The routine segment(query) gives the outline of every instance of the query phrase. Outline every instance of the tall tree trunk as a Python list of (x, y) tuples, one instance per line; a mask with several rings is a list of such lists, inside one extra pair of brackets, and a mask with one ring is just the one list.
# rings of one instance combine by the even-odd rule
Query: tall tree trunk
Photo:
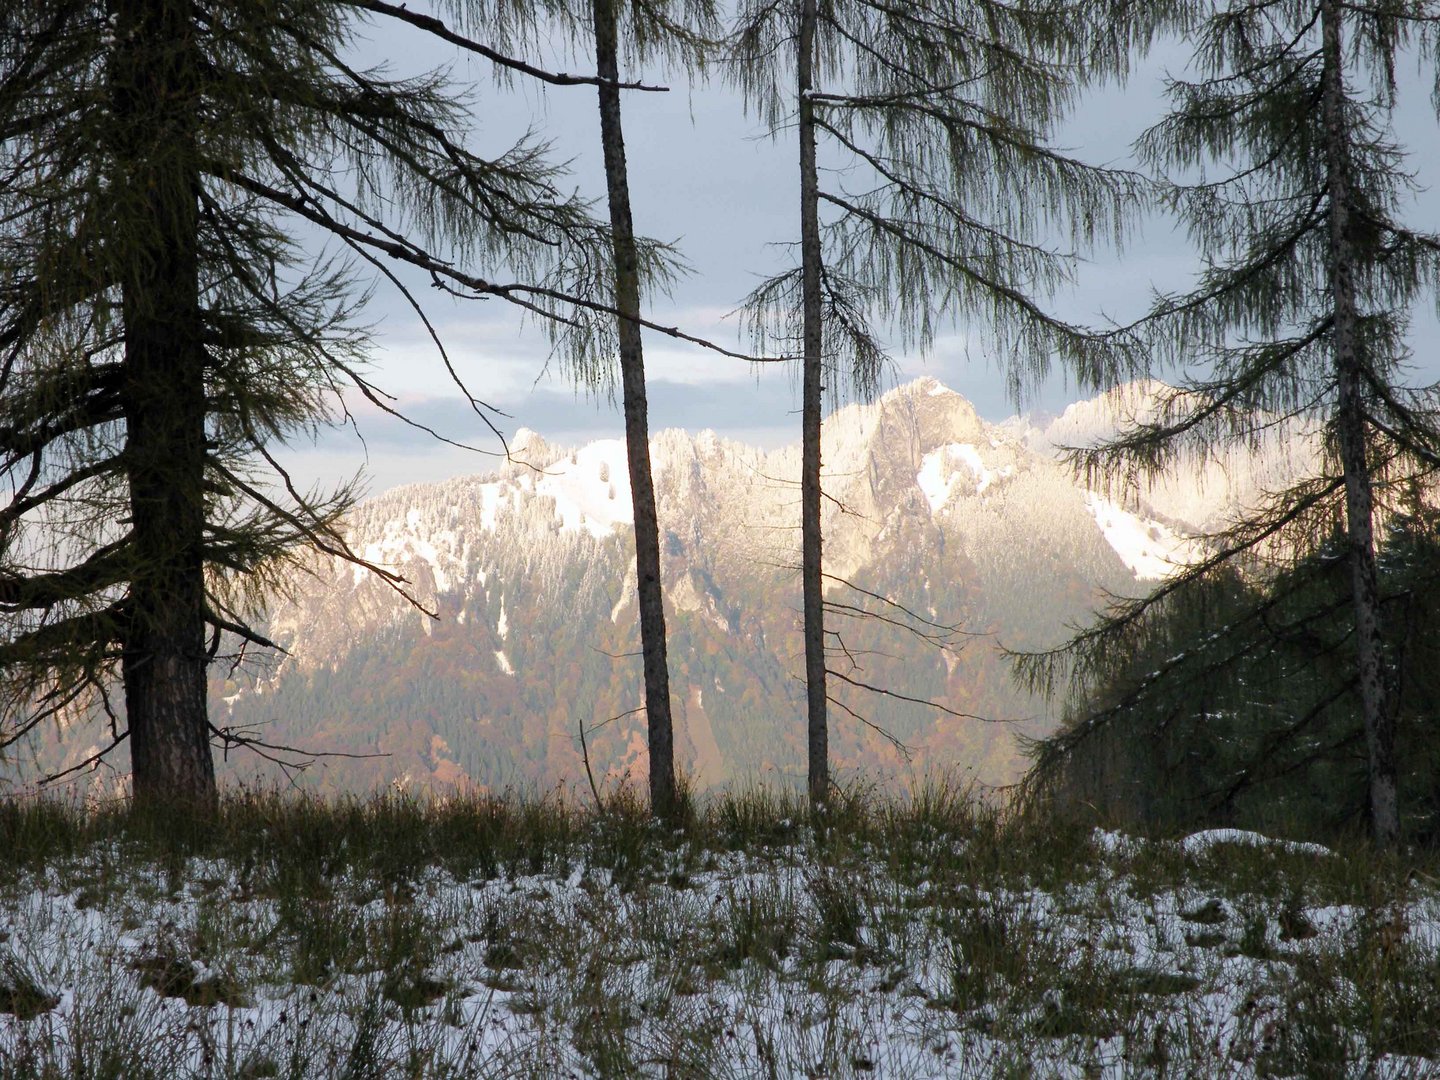
[(1369, 760), (1369, 805), (1373, 838), (1381, 848), (1395, 845), (1399, 831), (1393, 720), (1386, 701), (1373, 522), (1372, 480), (1367, 459), (1365, 407), (1362, 396), (1362, 359), (1359, 354), (1354, 266), (1357, 260), (1350, 220), (1352, 200), (1342, 72), (1341, 9), (1338, 0), (1321, 0), (1323, 66), (1322, 106), (1328, 170), (1330, 283), (1333, 309), (1333, 344), (1338, 393), (1335, 427), (1345, 482), (1347, 525), (1362, 714)]
[(821, 275), (822, 265), (814, 113), (811, 98), (817, 22), (817, 0), (801, 0), (797, 66), (800, 183), (803, 363), (802, 396), (802, 573), (807, 715), (808, 787), (811, 804), (818, 807), (829, 799), (827, 698), (822, 566), (821, 502), (821, 444), (823, 376), (823, 329), (821, 323)]
[(649, 789), (653, 812), (667, 820), (677, 812), (672, 721), (660, 563), (658, 520), (649, 452), (648, 411), (640, 317), (638, 257), (634, 235), (618, 86), (618, 41), (616, 0), (593, 0), (598, 75), (603, 81), (598, 88), (601, 129), (615, 269), (615, 305), (621, 316), (617, 320), (628, 465), (633, 507), (639, 617), (642, 649), (649, 758)]
[(136, 802), (179, 802), (201, 807), (214, 801), (216, 787), (207, 726), (203, 554), (205, 520), (204, 473), (206, 446), (205, 356), (198, 279), (198, 171), (194, 129), (199, 68), (189, 4), (184, 0), (119, 0), (112, 96), (116, 121), (116, 213), (126, 216), (120, 277), (125, 334), (122, 398), (126, 421), (125, 462), (130, 494), (134, 561), (122, 664), (133, 773)]

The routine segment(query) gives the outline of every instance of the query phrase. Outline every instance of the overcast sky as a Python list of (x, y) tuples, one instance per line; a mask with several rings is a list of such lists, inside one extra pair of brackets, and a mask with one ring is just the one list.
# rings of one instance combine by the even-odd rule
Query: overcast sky
[[(654, 304), (651, 317), (729, 346), (745, 349), (736, 319), (725, 317), (758, 280), (792, 264), (788, 243), (797, 237), (797, 172), (792, 139), (774, 141), (727, 87), (664, 79), (671, 92), (627, 94), (624, 118), (636, 228), (641, 234), (676, 243), (694, 272)], [(508, 434), (523, 426), (566, 445), (621, 434), (619, 403), (577, 390), (554, 368), (544, 331), (499, 300), (458, 302), (427, 298), (428, 309), (458, 370), (477, 396), (510, 414), (495, 421)], [(771, 447), (798, 440), (798, 388), (796, 372), (717, 357), (650, 334), (645, 341), (652, 427), (712, 428), (727, 436)], [(455, 54), (419, 32), (387, 27), (382, 44), (369, 43), (363, 59), (389, 62), (399, 73), (450, 62), (456, 80), (470, 85), (478, 97), (473, 146), (493, 156), (531, 126), (553, 141), (557, 157), (572, 161), (574, 187), (591, 198), (603, 194), (594, 89), (589, 87), (494, 89), (486, 63)], [(363, 469), (370, 491), (494, 468), (495, 458), (447, 446), (356, 404), (357, 429), (324, 433), (317, 446), (296, 447), (289, 457), (301, 476), (329, 483)], [(500, 444), (462, 403), (422, 327), (398, 296), (381, 284), (367, 313), (376, 328), (373, 380), (397, 398), (397, 408), (455, 440), (496, 452)], [(1094, 251), (1076, 286), (1051, 299), (1050, 309), (1075, 321), (1098, 324), (1102, 313), (1124, 318), (1145, 309), (1152, 285), (1183, 289), (1196, 266), (1192, 251), (1167, 219), (1151, 219), (1122, 254)], [(1162, 73), (1182, 73), (1187, 52), (1182, 43), (1170, 43), (1138, 67), (1125, 86), (1092, 93), (1057, 141), (1091, 162), (1126, 165), (1131, 141), (1159, 116)], [(1018, 410), (1007, 392), (1003, 366), (980, 334), (960, 327), (940, 338), (927, 355), (898, 354), (890, 384), (929, 374), (969, 397), (983, 415), (997, 420)], [(1434, 116), (1418, 79), (1410, 72), (1399, 130), (1420, 180), (1440, 176)], [(1078, 394), (1057, 376), (1019, 402), (1019, 410), (1058, 411)], [(1435, 320), (1417, 319), (1416, 380), (1440, 378), (1440, 366), (1427, 352), (1435, 338)], [(1410, 224), (1440, 230), (1440, 201), (1426, 191)], [(583, 70), (583, 61), (570, 60), (565, 70)]]

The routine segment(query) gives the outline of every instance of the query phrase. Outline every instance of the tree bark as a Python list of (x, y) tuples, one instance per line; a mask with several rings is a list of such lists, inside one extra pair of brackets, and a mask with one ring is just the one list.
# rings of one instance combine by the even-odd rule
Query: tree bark
[(195, 134), (199, 65), (189, 5), (182, 0), (119, 0), (112, 88), (117, 152), (113, 202), (117, 216), (124, 345), (121, 398), (126, 427), (124, 458), (131, 506), (133, 563), (122, 664), (135, 797), (137, 803), (183, 803), (195, 807), (213, 804), (216, 788), (207, 724), (204, 567), (206, 419), (205, 356), (198, 270), (198, 170)]
[(814, 107), (810, 95), (814, 87), (813, 68), (818, 17), (816, 0), (801, 0), (797, 68), (800, 185), (803, 361), (802, 394), (802, 575), (807, 714), (808, 793), (812, 806), (823, 806), (829, 797), (827, 698), (822, 566), (821, 501), (821, 443), (823, 379), (823, 330), (821, 322), (821, 272), (822, 268)]
[(648, 410), (640, 317), (638, 256), (633, 227), (618, 82), (618, 33), (615, 0), (593, 0), (597, 65), (600, 118), (615, 272), (614, 304), (620, 314), (617, 323), (627, 457), (633, 508), (639, 618), (642, 649), (649, 760), (649, 790), (653, 813), (670, 820), (677, 812), (672, 719), (660, 562), (658, 521), (649, 451)]
[(1391, 847), (1398, 841), (1399, 829), (1393, 718), (1388, 708), (1381, 633), (1374, 534), (1372, 479), (1368, 462), (1354, 271), (1357, 259), (1350, 221), (1352, 200), (1344, 105), (1340, 6), (1337, 0), (1322, 0), (1322, 117), (1326, 135), (1329, 211), (1329, 265), (1333, 321), (1332, 335), (1337, 386), (1335, 428), (1346, 490), (1346, 515), (1362, 714), (1368, 754), (1368, 799), (1373, 839), (1379, 847)]

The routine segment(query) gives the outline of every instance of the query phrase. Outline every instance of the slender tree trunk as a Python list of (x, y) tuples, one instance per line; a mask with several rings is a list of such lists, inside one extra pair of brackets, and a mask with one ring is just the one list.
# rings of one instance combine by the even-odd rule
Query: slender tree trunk
[(633, 228), (618, 85), (618, 42), (616, 0), (593, 0), (598, 75), (604, 80), (598, 88), (601, 128), (615, 268), (615, 305), (622, 316), (617, 320), (628, 465), (633, 507), (639, 616), (643, 661), (649, 757), (649, 789), (653, 813), (668, 819), (677, 813), (672, 721), (660, 563), (658, 522), (649, 451), (648, 410), (641, 331), (638, 257)]
[(1373, 522), (1372, 478), (1367, 460), (1366, 419), (1362, 393), (1362, 359), (1359, 354), (1354, 266), (1357, 260), (1350, 223), (1351, 181), (1343, 109), (1341, 10), (1338, 0), (1321, 0), (1323, 65), (1322, 106), (1326, 138), (1329, 208), (1330, 287), (1332, 291), (1334, 356), (1338, 387), (1336, 430), (1346, 490), (1346, 509), (1362, 713), (1369, 760), (1369, 805), (1373, 838), (1381, 848), (1395, 845), (1399, 831), (1393, 720), (1386, 701)]
[(821, 499), (821, 428), (822, 424), (823, 330), (821, 323), (821, 251), (815, 129), (812, 100), (817, 10), (816, 0), (801, 0), (797, 66), (800, 184), (803, 356), (802, 403), (802, 573), (807, 715), (808, 787), (811, 804), (818, 807), (829, 799), (827, 698), (822, 568)]
[(214, 802), (216, 788), (207, 725), (203, 558), (206, 433), (205, 356), (198, 281), (198, 172), (193, 131), (198, 65), (189, 6), (184, 0), (120, 0), (117, 10), (113, 95), (116, 123), (115, 212), (126, 217), (120, 278), (125, 329), (122, 393), (126, 422), (125, 462), (130, 494), (134, 558), (122, 665), (133, 771), (133, 792), (138, 803), (178, 802), (200, 807)]

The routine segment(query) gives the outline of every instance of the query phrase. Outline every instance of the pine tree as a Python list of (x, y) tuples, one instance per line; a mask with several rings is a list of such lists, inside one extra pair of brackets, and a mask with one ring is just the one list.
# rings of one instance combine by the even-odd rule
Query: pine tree
[[(113, 746), (129, 738), (136, 799), (209, 803), (215, 794), (204, 673), (224, 634), (265, 646), (251, 619), (282, 568), (308, 549), (354, 558), (336, 525), (353, 492), (299, 492), (276, 460), (272, 446), (343, 412), (346, 387), (390, 409), (363, 369), (366, 339), (354, 312), (363, 295), (348, 262), (307, 256), (294, 237), (304, 221), (411, 297), (397, 266), (409, 266), (450, 291), (502, 298), (561, 321), (557, 333), (576, 333), (613, 310), (582, 295), (607, 256), (604, 233), (576, 199), (559, 194), (542, 146), (528, 140), (491, 159), (466, 147), (464, 103), (438, 75), (399, 80), (355, 68), (343, 58), (359, 10), (400, 18), (380, 4), (287, 0), (198, 7), (178, 0), (17, 0), (0, 10), (0, 459), (12, 497), (0, 516), (0, 659), (5, 689), (3, 746), (52, 716), (70, 720), (92, 708), (109, 715)], [(483, 276), (503, 267), (520, 279), (500, 285)], [(467, 44), (502, 65), (518, 63), (473, 41)], [(124, 684), (124, 717), (113, 705), (115, 679)]]
[[(1073, 810), (1090, 809), (1108, 820), (1169, 833), (1219, 825), (1266, 830), (1280, 828), (1328, 841), (1368, 820), (1366, 755), (1361, 702), (1357, 694), (1348, 543), (1338, 531), (1317, 552), (1268, 576), (1242, 575), (1235, 566), (1172, 596), (1159, 607), (1146, 640), (1071, 708), (1059, 731), (1032, 746), (1036, 761), (1025, 783), (1029, 794)], [(1402, 836), (1424, 844), (1436, 836), (1436, 733), (1431, 719), (1440, 700), (1436, 679), (1435, 601), (1440, 580), (1440, 548), (1436, 510), (1425, 503), (1417, 484), (1387, 521), (1379, 549), (1378, 584), (1395, 721)]]
[(772, 341), (798, 348), (802, 366), (802, 571), (810, 799), (822, 805), (829, 790), (827, 664), (821, 507), (822, 503), (821, 420), (824, 403), (846, 389), (866, 397), (879, 386), (888, 356), (879, 334), (893, 327), (903, 344), (928, 347), (938, 326), (974, 320), (985, 328), (1016, 390), (1060, 361), (1082, 385), (1097, 385), (1136, 364), (1124, 339), (1094, 334), (1045, 312), (1045, 294), (1072, 274), (1074, 256), (1045, 246), (1052, 229), (1082, 247), (1101, 237), (1118, 238), (1142, 191), (1130, 176), (1093, 168), (1049, 146), (1048, 133), (1072, 105), (1085, 76), (1123, 68), (1130, 42), (1114, 31), (1139, 24), (1102, 20), (1098, 5), (1035, 5), (953, 0), (898, 7), (873, 0), (796, 0), (742, 4), (733, 41), (738, 82), (774, 132), (795, 127), (799, 160), (799, 265), (762, 283), (746, 300), (746, 310), (763, 352)]
[(1271, 497), (1233, 526), (1211, 537), (1214, 553), (1148, 598), (1114, 605), (1103, 621), (1053, 656), (1023, 662), (1021, 668), (1042, 681), (1055, 675), (1058, 656), (1074, 661), (1071, 679), (1083, 686), (1144, 639), (1168, 598), (1201, 586), (1231, 561), (1249, 557), (1284, 567), (1308, 559), (1338, 533), (1349, 569), (1348, 623), (1355, 657), (1351, 687), (1360, 705), (1368, 759), (1368, 805), (1373, 838), (1382, 846), (1394, 844), (1399, 829), (1393, 718), (1377, 588), (1375, 518), (1391, 511), (1404, 482), (1432, 473), (1440, 462), (1440, 426), (1431, 392), (1410, 390), (1403, 382), (1404, 335), (1412, 302), (1440, 279), (1440, 237), (1410, 229), (1398, 216), (1411, 183), (1388, 125), (1396, 100), (1396, 58), (1440, 13), (1431, 3), (1340, 4), (1338, 0), (1262, 1), (1210, 5), (1194, 36), (1198, 80), (1170, 82), (1171, 111), (1138, 145), (1152, 166), (1202, 173), (1218, 165), (1222, 177), (1174, 185), (1171, 198), (1209, 266), (1191, 293), (1162, 297), (1146, 323), (1155, 346), (1194, 366), (1182, 385), (1161, 402), (1155, 418), (1076, 458), (1079, 466), (1124, 487), (1165, 468), (1234, 445), (1258, 445), (1270, 428), (1292, 421), (1323, 425), (1327, 446), (1320, 472)]

